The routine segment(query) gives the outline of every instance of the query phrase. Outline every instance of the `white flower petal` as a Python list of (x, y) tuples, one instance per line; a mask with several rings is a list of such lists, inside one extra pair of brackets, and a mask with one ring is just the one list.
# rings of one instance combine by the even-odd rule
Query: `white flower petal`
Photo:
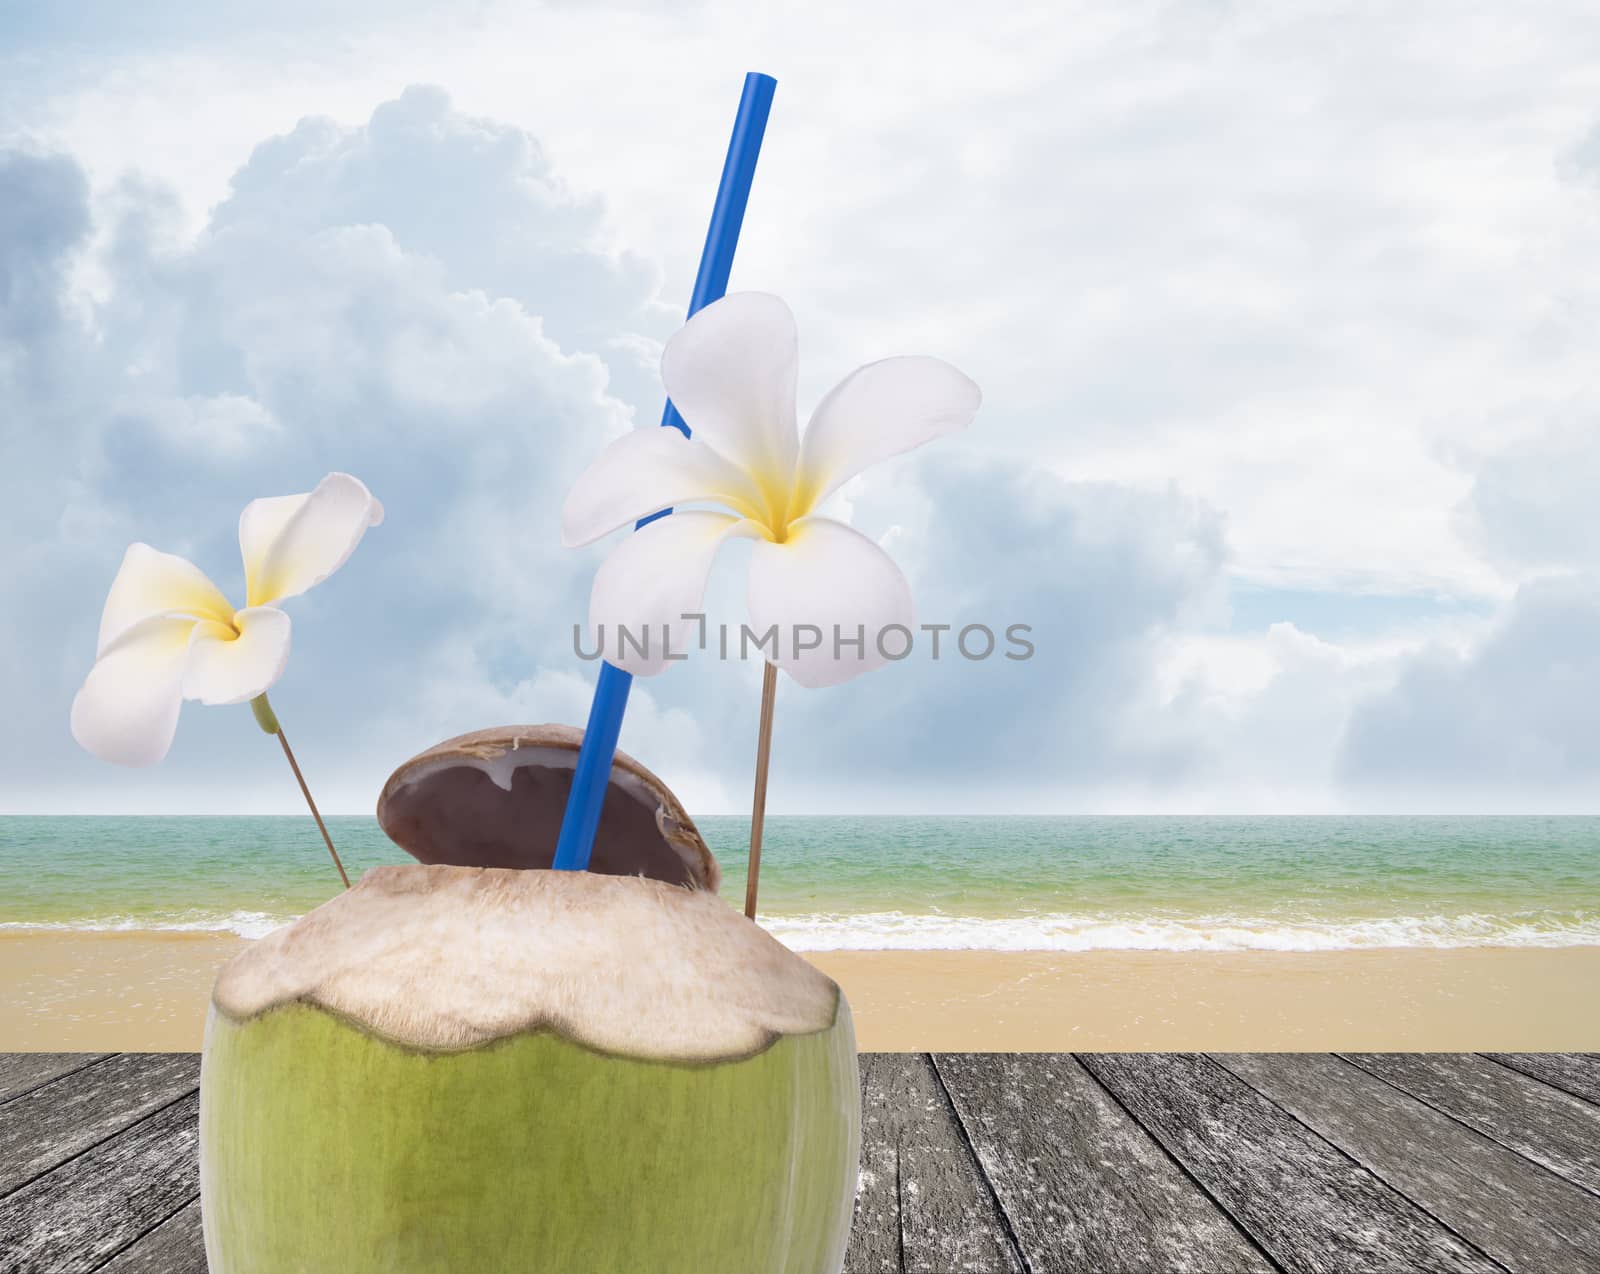
[(369, 526), (380, 525), (384, 514), (382, 505), (357, 478), (338, 472), (328, 474), (311, 493), (260, 499), (249, 504), (241, 515), (239, 533), (247, 586), (247, 606), (256, 607), (298, 595), (333, 574), (349, 557)]
[(720, 513), (691, 510), (672, 514), (632, 533), (610, 554), (597, 572), (590, 597), (590, 650), (600, 635), (606, 660), (637, 676), (653, 676), (699, 647), (701, 622), (682, 618), (701, 611), (708, 575), (716, 553), (726, 539), (735, 535), (761, 536), (753, 523)]
[(156, 615), (142, 620), (115, 637), (103, 650), (71, 705), (71, 732), (81, 746), (103, 760), (131, 766), (150, 766), (163, 758), (171, 746), (181, 705), (183, 678), (195, 619)]
[(233, 617), (233, 627), (206, 623), (196, 625), (183, 680), (183, 697), (212, 705), (246, 702), (265, 692), (282, 674), (290, 649), (291, 620), (287, 614), (270, 606), (242, 609)]
[(798, 449), (795, 399), (799, 342), (794, 317), (784, 302), (776, 296), (753, 292), (732, 294), (701, 309), (667, 343), (662, 358), (662, 376), (668, 395), (696, 437), (747, 471), (758, 484), (770, 487), (780, 500), (788, 494)]
[(103, 654), (112, 642), (143, 620), (159, 616), (186, 616), (226, 623), (233, 613), (232, 605), (201, 570), (180, 556), (162, 552), (138, 541), (128, 548), (110, 589), (102, 615), (97, 650)]
[[(761, 635), (775, 625), (778, 631), (778, 657), (771, 660), (804, 686), (819, 687), (842, 683), (887, 662), (877, 643), (880, 632), (890, 624), (912, 629), (915, 614), (909, 584), (894, 561), (870, 539), (848, 526), (828, 518), (810, 517), (791, 524), (785, 543), (757, 543), (749, 570), (748, 599), (752, 628)], [(884, 645), (897, 654), (906, 641), (892, 633)], [(800, 652), (795, 647), (810, 644), (817, 635), (820, 630), (820, 645)]]
[(676, 504), (714, 500), (747, 515), (759, 513), (760, 496), (745, 473), (702, 441), (686, 438), (677, 428), (652, 426), (635, 429), (606, 447), (575, 483), (562, 509), (562, 538), (566, 547), (575, 547), (595, 541), (622, 526)]
[(814, 412), (801, 443), (795, 513), (807, 512), (846, 480), (871, 465), (969, 425), (982, 401), (978, 385), (950, 364), (927, 356), (892, 357), (865, 365), (848, 376), (825, 397)]

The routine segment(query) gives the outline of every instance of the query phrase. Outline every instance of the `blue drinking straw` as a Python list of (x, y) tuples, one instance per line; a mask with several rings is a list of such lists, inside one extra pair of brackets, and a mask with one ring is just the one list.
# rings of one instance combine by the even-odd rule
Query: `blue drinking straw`
[[(688, 312), (690, 318), (704, 306), (724, 296), (776, 84), (772, 76), (751, 72), (746, 76)], [(610, 663), (602, 663), (553, 862), (554, 869), (587, 870), (633, 677)], [(669, 399), (665, 406), (660, 425), (677, 428), (687, 437), (691, 432)], [(668, 508), (638, 521), (636, 529), (672, 512)]]

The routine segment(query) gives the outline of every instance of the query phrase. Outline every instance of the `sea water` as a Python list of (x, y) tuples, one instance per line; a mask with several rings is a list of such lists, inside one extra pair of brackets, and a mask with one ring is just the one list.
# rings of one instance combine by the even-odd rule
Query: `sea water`
[[(1600, 817), (828, 817), (769, 817), (762, 858), (760, 905), (763, 925), (797, 949), (1184, 950), (1325, 950), (1394, 947), (1554, 947), (1600, 944)], [(14, 817), (0, 817), (0, 929), (220, 930), (256, 937), (334, 896), (339, 882), (312, 821), (302, 817)], [(352, 877), (377, 864), (411, 861), (367, 817), (334, 817), (328, 824)], [(725, 871), (722, 894), (742, 906), (748, 820), (708, 816), (699, 825)]]

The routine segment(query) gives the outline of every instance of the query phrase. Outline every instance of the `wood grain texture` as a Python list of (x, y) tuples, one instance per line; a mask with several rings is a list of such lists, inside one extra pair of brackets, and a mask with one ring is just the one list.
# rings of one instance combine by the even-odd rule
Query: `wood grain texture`
[(0, 1106), (0, 1196), (6, 1193), (135, 1122), (198, 1086), (199, 1064), (195, 1054), (122, 1054), (64, 1075)]
[(1600, 1269), (1600, 1200), (1343, 1060), (1326, 1054), (1217, 1055), (1214, 1059), (1513, 1272), (1543, 1273)]
[(1573, 1095), (1600, 1105), (1600, 1054), (1554, 1053), (1490, 1053), (1485, 1056), (1501, 1064), (1533, 1077)]
[(94, 1064), (110, 1055), (93, 1053), (0, 1053), (0, 1105), (61, 1076)]
[(864, 1054), (859, 1057), (862, 1098), (861, 1148), (858, 1183), (852, 1232), (844, 1266), (845, 1274), (898, 1274), (901, 1270), (897, 1124), (885, 1101), (893, 1054)]
[(1034, 1270), (1106, 1270), (1176, 1274), (1188, 1271), (1270, 1271), (1271, 1265), (1227, 1217), (1069, 1054), (934, 1054), (933, 1062), (1022, 1249)]
[[(1600, 1199), (1588, 1184), (1600, 1151), (1600, 1059), (1593, 1055), (1104, 1055), (868, 1054), (860, 1058), (863, 1100), (861, 1173), (846, 1270), (859, 1274), (917, 1271), (1049, 1272), (1264, 1271), (1272, 1261), (1287, 1271), (1527, 1271), (1600, 1274)], [(112, 1274), (202, 1274), (205, 1267), (198, 1198), (196, 1066), (194, 1055), (101, 1056), (0, 1054), (0, 1273), (108, 1270)]]
[(1600, 1193), (1600, 1107), (1489, 1059), (1471, 1054), (1347, 1054), (1349, 1060), (1455, 1119), (1595, 1193)]
[(1369, 1271), (1417, 1272), (1492, 1271), (1500, 1267), (1223, 1067), (1201, 1054), (1083, 1054), (1084, 1064), (1285, 1270), (1352, 1274)]
[(93, 1269), (156, 1227), (198, 1195), (198, 1093), (189, 1093), (137, 1124), (27, 1184), (0, 1201), (0, 1274), (72, 1274)]
[(1006, 1223), (958, 1123), (927, 1054), (882, 1054), (873, 1060), (873, 1085), (881, 1097), (880, 1111), (895, 1149), (901, 1261), (906, 1274), (955, 1274), (964, 1270), (985, 1274), (1020, 1274), (1025, 1268)]
[(137, 1239), (100, 1268), (99, 1274), (207, 1274), (200, 1204), (197, 1197), (155, 1228)]

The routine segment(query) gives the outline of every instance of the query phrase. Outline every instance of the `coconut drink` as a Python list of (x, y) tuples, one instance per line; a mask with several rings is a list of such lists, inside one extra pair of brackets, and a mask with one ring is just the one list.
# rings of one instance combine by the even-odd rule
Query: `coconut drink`
[[(208, 1262), (215, 1273), (536, 1270), (641, 1274), (809, 1274), (842, 1268), (857, 1174), (859, 1091), (850, 1009), (838, 986), (754, 924), (779, 670), (808, 690), (841, 685), (898, 659), (884, 642), (916, 625), (909, 580), (876, 540), (826, 512), (832, 497), (864, 470), (969, 425), (982, 399), (977, 384), (940, 358), (897, 355), (860, 365), (825, 395), (799, 433), (797, 322), (781, 298), (758, 292), (724, 294), (775, 81), (747, 75), (686, 323), (663, 347), (664, 428), (634, 429), (609, 442), (570, 488), (559, 518), (562, 543), (576, 549), (632, 528), (598, 567), (589, 596), (590, 646), (601, 656), (587, 732), (560, 726), (506, 727), (455, 737), (402, 764), (382, 790), (379, 824), (417, 862), (371, 870), (353, 887), (267, 693), (284, 673), (292, 620), (279, 606), (331, 577), (385, 511), (352, 474), (330, 473), (312, 491), (251, 501), (238, 519), (246, 602), (239, 609), (194, 563), (139, 542), (129, 548), (103, 607), (95, 661), (71, 708), (73, 736), (94, 755), (125, 765), (155, 765), (170, 749), (182, 700), (243, 706), (279, 745), (346, 892), (246, 949), (218, 975), (207, 1020), (200, 1116), (202, 1207)], [(717, 899), (720, 870), (687, 812), (657, 776), (616, 750), (632, 677), (657, 677), (706, 636), (704, 601), (712, 560), (731, 539), (753, 540), (745, 598), (763, 666), (744, 916)]]
[(481, 731), (442, 743), (399, 767), (378, 804), (383, 829), (419, 862), (370, 870), (354, 888), (254, 944), (221, 971), (208, 1018), (201, 1086), (202, 1205), (208, 1262), (216, 1274), (454, 1270), (683, 1271), (687, 1274), (837, 1271), (842, 1267), (857, 1174), (859, 1093), (850, 1007), (834, 983), (716, 896), (720, 870), (690, 817), (658, 777), (619, 752), (606, 793), (589, 872), (548, 870), (582, 732), (549, 725)]

